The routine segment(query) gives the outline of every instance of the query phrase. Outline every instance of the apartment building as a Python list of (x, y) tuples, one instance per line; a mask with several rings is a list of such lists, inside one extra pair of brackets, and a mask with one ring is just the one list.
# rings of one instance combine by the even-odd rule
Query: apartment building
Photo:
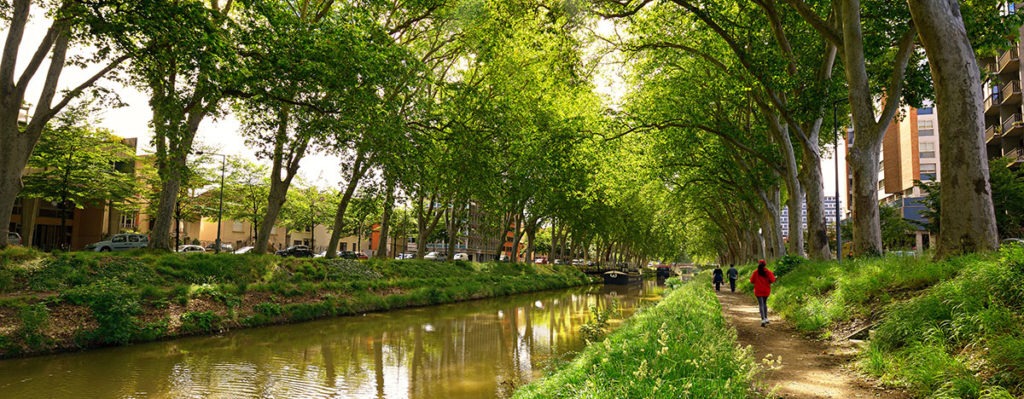
[[(986, 122), (985, 139), (988, 157), (995, 158), (1003, 156), (1011, 158), (1010, 167), (1017, 167), (1024, 163), (1024, 119), (1022, 119), (1022, 95), (1021, 82), (1022, 76), (1019, 59), (1021, 38), (1024, 33), (1024, 28), (1020, 28), (1014, 46), (994, 57), (987, 57), (979, 59), (983, 74), (984, 110)], [(1000, 5), (1001, 14), (1008, 15), (1017, 13), (1024, 3), (1016, 2), (1005, 2)]]
[[(824, 215), (827, 226), (834, 227), (836, 222), (837, 215), (842, 212), (837, 212), (837, 202), (835, 196), (825, 196), (824, 205)], [(788, 239), (790, 230), (789, 219), (789, 211), (788, 206), (783, 206), (780, 213), (780, 222), (783, 238)], [(807, 227), (807, 207), (806, 200), (803, 200), (801, 210), (801, 218), (803, 230), (806, 231)], [(838, 209), (842, 210), (840, 202)]]
[[(939, 127), (937, 117), (938, 110), (930, 103), (926, 103), (922, 108), (906, 107), (900, 110), (899, 116), (891, 122), (884, 136), (880, 155), (877, 193), (880, 206), (894, 206), (898, 208), (902, 217), (919, 223), (915, 235), (916, 248), (923, 249), (929, 247), (931, 242), (930, 234), (919, 224), (926, 221), (921, 213), (925, 208), (922, 202), (924, 193), (914, 184), (915, 180), (926, 182), (938, 182), (941, 170), (939, 147)], [(853, 187), (852, 171), (847, 167), (848, 187)], [(848, 130), (848, 143), (852, 143), (853, 131)], [(852, 201), (852, 193), (848, 193), (848, 201)]]

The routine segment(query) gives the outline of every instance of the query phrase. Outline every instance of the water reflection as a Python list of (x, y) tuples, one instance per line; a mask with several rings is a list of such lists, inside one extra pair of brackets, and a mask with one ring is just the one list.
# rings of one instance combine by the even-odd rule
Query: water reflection
[(240, 331), (216, 337), (202, 337), (44, 357), (0, 361), (0, 393), (9, 398), (51, 397), (106, 398), (226, 398), (249, 397), (306, 398), (478, 398), (509, 396), (515, 387), (540, 376), (550, 361), (582, 348), (579, 327), (591, 319), (590, 306), (606, 309), (614, 297), (626, 318), (642, 303), (652, 300), (654, 282), (645, 282), (643, 286), (596, 286), (447, 305)]

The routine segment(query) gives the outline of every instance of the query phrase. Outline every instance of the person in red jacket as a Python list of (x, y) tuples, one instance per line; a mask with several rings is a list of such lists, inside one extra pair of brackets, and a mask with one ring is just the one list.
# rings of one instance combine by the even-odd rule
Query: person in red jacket
[(767, 299), (771, 292), (771, 284), (776, 281), (774, 274), (766, 267), (766, 263), (763, 259), (758, 261), (758, 265), (757, 269), (750, 278), (750, 282), (754, 285), (754, 293), (757, 298), (758, 302), (761, 319), (761, 326), (764, 327), (769, 323), (767, 309)]

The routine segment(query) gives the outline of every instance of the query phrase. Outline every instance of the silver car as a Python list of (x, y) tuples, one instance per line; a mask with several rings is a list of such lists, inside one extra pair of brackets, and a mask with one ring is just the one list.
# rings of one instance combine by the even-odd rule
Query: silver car
[(19, 233), (14, 232), (10, 232), (8, 233), (7, 244), (10, 245), (22, 245), (22, 238)]
[(141, 234), (115, 234), (110, 239), (87, 245), (85, 248), (86, 250), (99, 252), (122, 251), (145, 248), (148, 246), (148, 236)]

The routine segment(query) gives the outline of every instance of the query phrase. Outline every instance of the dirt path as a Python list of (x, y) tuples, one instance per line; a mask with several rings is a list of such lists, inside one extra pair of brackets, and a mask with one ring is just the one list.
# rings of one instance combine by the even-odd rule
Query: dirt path
[(718, 295), (725, 317), (737, 329), (739, 342), (743, 346), (751, 346), (756, 360), (760, 362), (763, 370), (760, 376), (760, 384), (767, 397), (788, 398), (906, 398), (903, 393), (878, 387), (858, 377), (847, 368), (855, 350), (851, 347), (846, 348), (831, 346), (825, 343), (804, 338), (791, 326), (769, 313), (770, 324), (762, 329), (755, 298), (748, 294), (732, 293), (724, 289)]

